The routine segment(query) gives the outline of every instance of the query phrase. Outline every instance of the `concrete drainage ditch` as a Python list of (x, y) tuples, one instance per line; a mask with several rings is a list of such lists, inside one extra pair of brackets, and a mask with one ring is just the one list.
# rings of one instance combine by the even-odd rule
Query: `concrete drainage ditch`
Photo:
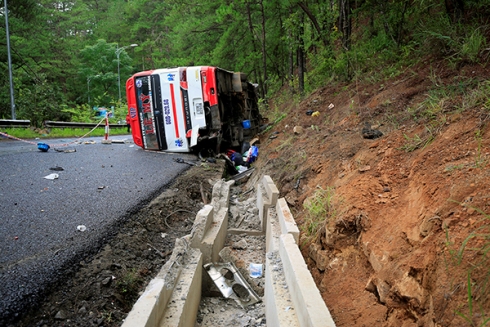
[(198, 211), (191, 233), (177, 240), (172, 255), (155, 278), (151, 281), (126, 318), (122, 327), (186, 326), (191, 327), (217, 326), (308, 326), (329, 327), (335, 324), (309, 272), (298, 247), (299, 231), (284, 198), (279, 198), (279, 193), (270, 176), (263, 176), (250, 195), (255, 208), (247, 210), (249, 216), (257, 221), (244, 223), (245, 213), (230, 216), (230, 189), (233, 181), (220, 181), (214, 185), (211, 204)]

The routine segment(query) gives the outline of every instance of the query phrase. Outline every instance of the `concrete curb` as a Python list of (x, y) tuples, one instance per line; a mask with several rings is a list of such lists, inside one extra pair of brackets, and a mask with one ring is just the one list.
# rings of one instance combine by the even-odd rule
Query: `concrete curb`
[(284, 198), (278, 199), (279, 192), (269, 176), (264, 176), (256, 187), (256, 199), (262, 231), (228, 230), (228, 210), (231, 182), (220, 181), (214, 185), (211, 205), (207, 205), (198, 212), (191, 233), (183, 238), (176, 240), (176, 246), (171, 257), (158, 274), (149, 284), (123, 323), (122, 327), (150, 327), (165, 326), (194, 327), (202, 293), (208, 288), (209, 277), (204, 272), (203, 266), (208, 263), (217, 263), (220, 259), (219, 253), (223, 248), (228, 234), (266, 235), (265, 282), (265, 293), (264, 297), (267, 325), (273, 327), (283, 326), (292, 327), (333, 327), (335, 324), (315, 284), (298, 247), (299, 231)]

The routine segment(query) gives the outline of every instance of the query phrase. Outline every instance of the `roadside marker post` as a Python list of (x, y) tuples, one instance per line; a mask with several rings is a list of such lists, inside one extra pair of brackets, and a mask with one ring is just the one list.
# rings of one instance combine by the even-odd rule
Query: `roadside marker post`
[(108, 139), (109, 131), (109, 125), (108, 116), (109, 112), (106, 112), (105, 119), (106, 124), (105, 125), (105, 132), (104, 141), (103, 139), (101, 143), (106, 144), (110, 144), (112, 143), (111, 140)]

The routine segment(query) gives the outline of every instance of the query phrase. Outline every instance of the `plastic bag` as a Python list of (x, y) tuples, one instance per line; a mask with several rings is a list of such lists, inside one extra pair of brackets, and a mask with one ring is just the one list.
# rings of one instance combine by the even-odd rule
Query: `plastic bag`
[(247, 163), (252, 163), (256, 161), (259, 152), (258, 147), (252, 145), (248, 151), (248, 152), (246, 160)]

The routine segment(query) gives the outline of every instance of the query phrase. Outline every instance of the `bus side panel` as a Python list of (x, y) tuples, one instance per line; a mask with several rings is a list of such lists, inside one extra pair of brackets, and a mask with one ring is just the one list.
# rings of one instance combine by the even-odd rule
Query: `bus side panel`
[(180, 84), (179, 68), (175, 69), (165, 69), (155, 71), (159, 74), (161, 84), (165, 132), (168, 148), (169, 151), (178, 152), (190, 152), (188, 141), (186, 137), (186, 128), (185, 115), (182, 100)]
[(126, 85), (126, 93), (128, 105), (128, 111), (130, 118), (130, 123), (131, 131), (134, 143), (138, 146), (143, 147), (143, 141), (141, 135), (141, 131), (138, 117), (136, 97), (135, 87), (134, 82), (134, 78), (132, 77), (127, 80)]
[(201, 82), (201, 67), (187, 67), (187, 76), (188, 94), (190, 110), (190, 119), (191, 119), (193, 128), (197, 126), (200, 128), (206, 127), (203, 99), (203, 88)]
[(140, 125), (143, 141), (143, 148), (150, 150), (160, 150), (159, 144), (156, 133), (152, 96), (151, 74), (150, 76), (141, 76), (135, 78), (137, 107)]

